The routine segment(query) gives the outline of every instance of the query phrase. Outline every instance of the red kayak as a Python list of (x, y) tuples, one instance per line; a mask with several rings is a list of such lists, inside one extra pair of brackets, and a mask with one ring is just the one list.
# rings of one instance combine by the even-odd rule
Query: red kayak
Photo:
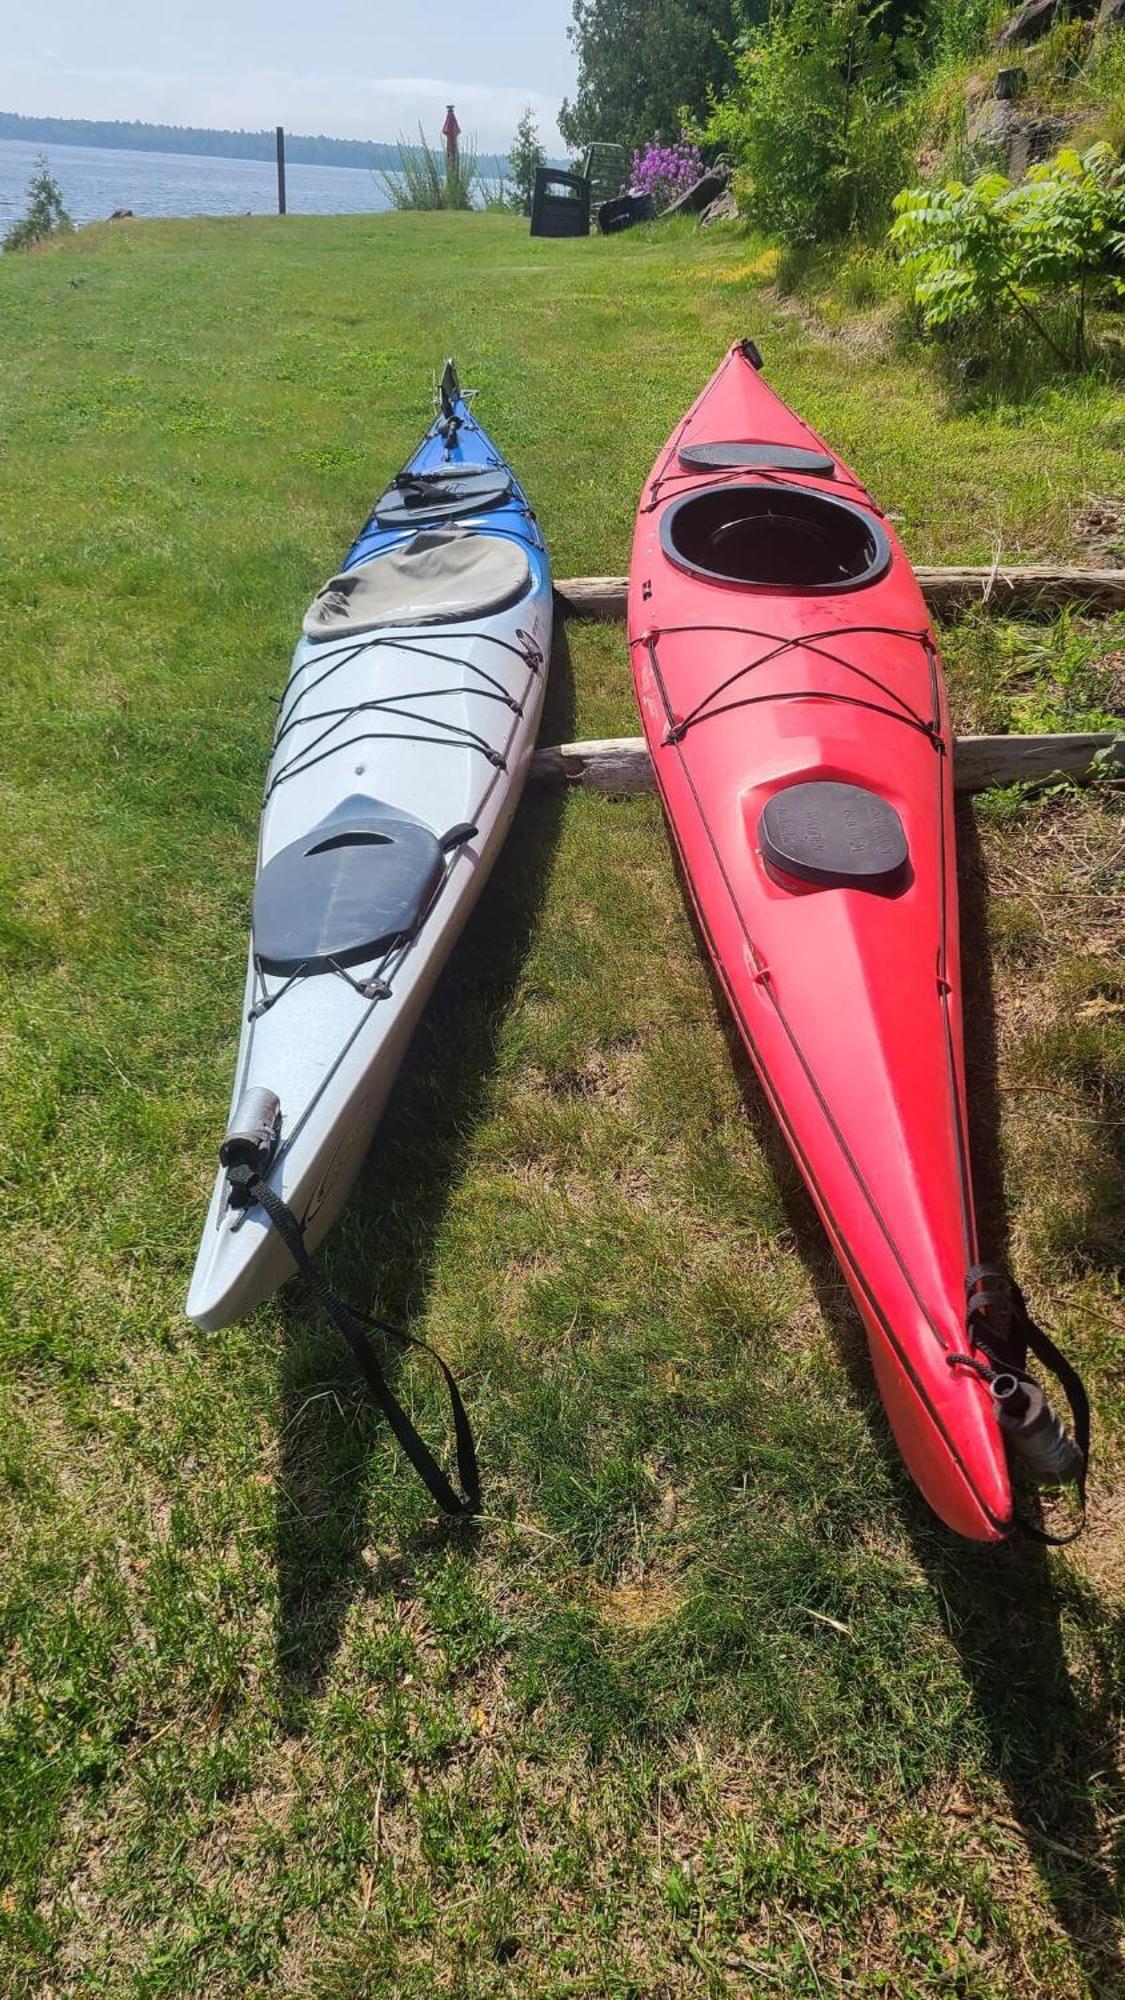
[(630, 576), (629, 635), (637, 696), (657, 779), (702, 929), (759, 1077), (816, 1204), (865, 1323), (878, 1385), (906, 1464), (930, 1504), (952, 1529), (991, 1542), (1009, 1534), (1014, 1520), (1003, 1429), (968, 1314), (978, 1256), (968, 1164), (950, 731), (938, 654), (918, 584), (886, 518), (850, 471), (763, 381), (755, 348), (736, 344), (662, 452), (640, 502)]

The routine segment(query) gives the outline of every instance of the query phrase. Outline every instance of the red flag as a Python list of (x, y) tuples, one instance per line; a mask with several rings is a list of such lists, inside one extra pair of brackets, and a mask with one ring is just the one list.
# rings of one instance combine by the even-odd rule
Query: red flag
[(454, 105), (450, 104), (447, 108), (447, 116), (442, 129), (443, 136), (449, 143), (457, 139), (461, 129), (455, 115)]

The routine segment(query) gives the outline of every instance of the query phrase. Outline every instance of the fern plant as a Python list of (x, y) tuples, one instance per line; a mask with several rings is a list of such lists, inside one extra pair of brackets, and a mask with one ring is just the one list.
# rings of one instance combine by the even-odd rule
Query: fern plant
[(925, 328), (931, 331), (976, 325), (991, 326), (1018, 315), (1065, 365), (1084, 366), (1088, 359), (1088, 309), (1098, 293), (1125, 297), (1125, 169), (1108, 146), (1099, 143), (1080, 156), (1068, 148), (1050, 162), (1037, 165), (1015, 186), (1000, 173), (985, 173), (968, 185), (958, 182), (904, 190), (895, 200), (896, 219), (889, 235), (902, 260)]

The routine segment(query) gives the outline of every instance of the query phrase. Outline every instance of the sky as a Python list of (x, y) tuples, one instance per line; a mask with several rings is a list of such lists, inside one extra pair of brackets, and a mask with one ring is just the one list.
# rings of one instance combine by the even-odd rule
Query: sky
[(257, 129), (282, 124), (292, 131), (387, 141), (415, 131), (420, 119), (434, 139), (452, 100), (464, 133), (483, 150), (506, 150), (525, 105), (533, 106), (548, 153), (564, 152), (555, 123), (560, 101), (574, 86), (573, 60), (566, 35), (571, 0), (522, 0), (510, 10), (497, 0), (203, 0), (0, 0), (0, 110), (32, 114)]

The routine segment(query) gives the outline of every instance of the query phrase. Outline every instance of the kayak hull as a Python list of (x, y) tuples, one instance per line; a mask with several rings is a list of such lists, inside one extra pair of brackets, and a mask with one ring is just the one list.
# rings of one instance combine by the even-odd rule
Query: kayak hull
[[(251, 939), (231, 1110), (251, 1088), (267, 1089), (281, 1101), (281, 1127), (267, 1182), (300, 1219), (310, 1251), (322, 1241), (348, 1199), (423, 1009), (500, 852), (525, 782), (541, 713), (551, 646), (552, 594), (546, 554), (529, 503), (507, 465), (458, 395), (452, 432), (437, 422), (402, 475), (447, 476), (463, 465), (490, 468), (486, 507), (476, 514), (462, 502), (450, 522), (430, 510), (419, 524), (372, 515), (346, 558), (341, 576), (370, 576), (384, 557), (420, 548), (425, 537), (454, 528), (459, 553), (468, 534), (514, 549), (527, 570), (515, 600), (478, 615), (351, 631), (342, 640), (309, 636), (309, 618), (294, 655), (266, 781), (257, 874), (329, 825), (313, 856), (343, 842), (332, 828), (373, 809), (398, 815), (432, 852), (445, 841), (419, 921), (409, 932), (311, 971), (264, 964), (256, 937)], [(221, 1171), (214, 1184), (185, 1310), (198, 1325), (214, 1330), (254, 1309), (293, 1273), (293, 1260), (260, 1208), (234, 1209)]]
[[(1013, 1517), (1005, 1451), (985, 1385), (950, 1358), (966, 1355), (966, 1273), (978, 1259), (969, 1174), (961, 1015), (950, 731), (935, 643), (916, 582), (890, 528), (849, 470), (774, 396), (743, 349), (735, 347), (663, 452), (641, 499), (631, 568), (629, 622), (635, 688), (660, 790), (707, 946), (762, 1085), (811, 1193), (864, 1322), (879, 1389), (906, 1464), (937, 1514), (958, 1533), (987, 1542), (1010, 1533)], [(755, 454), (753, 464), (710, 463), (726, 443)]]

